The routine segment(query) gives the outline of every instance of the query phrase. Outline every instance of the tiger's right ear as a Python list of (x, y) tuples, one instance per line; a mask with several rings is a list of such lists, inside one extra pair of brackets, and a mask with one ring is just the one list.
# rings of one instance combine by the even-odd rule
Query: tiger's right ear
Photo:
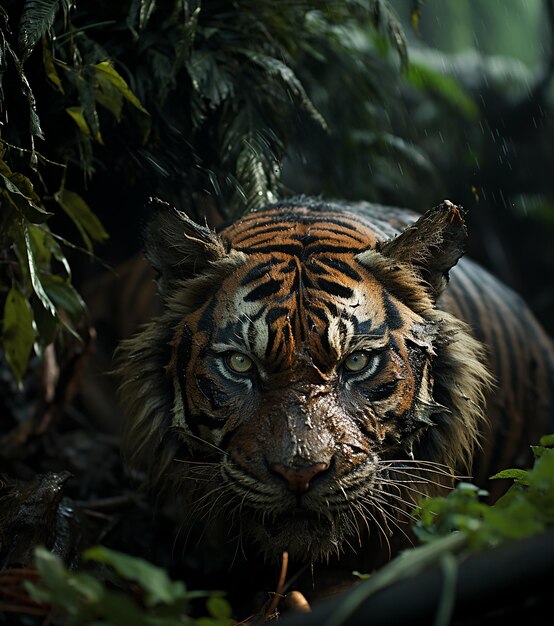
[(166, 287), (176, 281), (194, 277), (203, 273), (210, 263), (226, 258), (229, 253), (223, 240), (212, 230), (206, 226), (202, 226), (193, 221), (184, 213), (179, 211), (164, 201), (157, 199), (150, 199), (150, 204), (153, 209), (153, 213), (147, 223), (143, 234), (146, 257), (159, 275), (158, 285), (162, 292), (166, 291)]

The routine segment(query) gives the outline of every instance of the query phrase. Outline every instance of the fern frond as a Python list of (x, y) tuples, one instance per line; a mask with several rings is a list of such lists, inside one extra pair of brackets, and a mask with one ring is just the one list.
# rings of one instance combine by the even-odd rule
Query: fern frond
[[(19, 25), (18, 41), (22, 54), (23, 61), (29, 57), (35, 45), (40, 39), (44, 35), (51, 29), (60, 6), (60, 0), (26, 0), (23, 9)], [(64, 2), (64, 11), (66, 8), (66, 2)]]

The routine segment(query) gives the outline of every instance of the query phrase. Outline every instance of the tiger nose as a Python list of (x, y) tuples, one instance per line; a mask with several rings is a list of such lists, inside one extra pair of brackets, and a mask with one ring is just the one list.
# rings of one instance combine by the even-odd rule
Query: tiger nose
[(329, 463), (317, 463), (305, 466), (289, 466), (279, 463), (272, 463), (269, 468), (275, 473), (284, 478), (289, 489), (293, 492), (299, 494), (308, 491), (310, 484), (314, 477), (326, 471), (329, 467)]

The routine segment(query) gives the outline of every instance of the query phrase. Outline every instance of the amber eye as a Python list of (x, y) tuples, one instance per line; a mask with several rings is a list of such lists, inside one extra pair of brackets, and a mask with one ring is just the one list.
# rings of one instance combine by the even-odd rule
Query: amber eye
[(365, 368), (366, 368), (370, 360), (370, 358), (367, 353), (360, 351), (354, 352), (347, 357), (344, 362), (344, 367), (347, 371), (352, 372), (359, 372)]
[(228, 365), (231, 370), (237, 373), (244, 374), (249, 372), (253, 369), (254, 365), (252, 359), (248, 356), (239, 352), (233, 352), (228, 355), (226, 361)]

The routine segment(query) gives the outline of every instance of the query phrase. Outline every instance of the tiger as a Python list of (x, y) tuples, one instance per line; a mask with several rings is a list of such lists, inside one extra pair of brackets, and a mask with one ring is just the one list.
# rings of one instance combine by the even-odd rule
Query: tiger
[(144, 232), (145, 254), (155, 271), (163, 311), (135, 336), (121, 344), (117, 356), (124, 421), (122, 449), (126, 465), (154, 491), (177, 502), (185, 528), (201, 527), (201, 535), (214, 543), (241, 542), (266, 559), (277, 559), (285, 551), (293, 561), (319, 563), (348, 553), (377, 559), (377, 548), (401, 539), (419, 498), (447, 493), (461, 476), (469, 476), (482, 485), (494, 472), (525, 460), (531, 443), (553, 426), (554, 353), (551, 341), (520, 298), (472, 260), (462, 258), (467, 237), (465, 210), (447, 200), (423, 214), (364, 202), (343, 202), (301, 197), (275, 202), (212, 230), (157, 199)]

